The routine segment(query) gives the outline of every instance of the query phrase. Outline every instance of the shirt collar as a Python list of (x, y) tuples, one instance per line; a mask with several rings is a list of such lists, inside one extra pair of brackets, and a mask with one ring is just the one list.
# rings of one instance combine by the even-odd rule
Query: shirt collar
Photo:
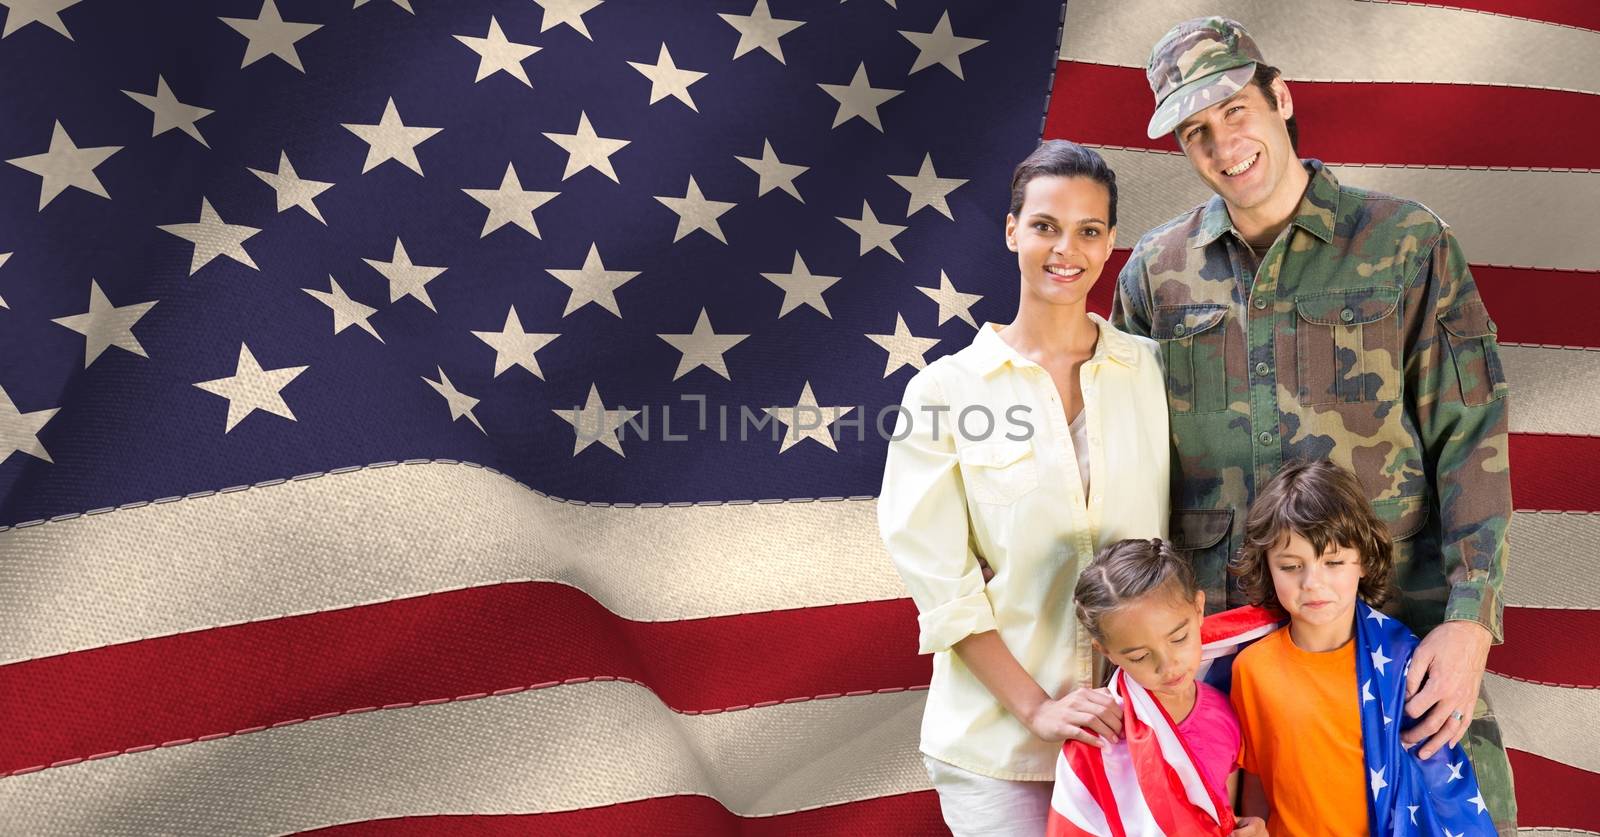
[[(985, 376), (1007, 364), (1018, 368), (1038, 365), (1025, 357), (997, 334), (1001, 324), (984, 322), (971, 345), (979, 373)], [(1099, 334), (1094, 354), (1085, 364), (1092, 365), (1107, 361), (1114, 361), (1128, 368), (1136, 368), (1139, 361), (1138, 347), (1132, 337), (1114, 328), (1101, 316), (1089, 312), (1089, 318), (1098, 326)]]
[[(1297, 226), (1326, 243), (1332, 242), (1340, 195), (1340, 188), (1337, 180), (1320, 160), (1306, 159), (1301, 162), (1307, 169), (1310, 181), (1290, 225)], [(1233, 230), (1234, 226), (1222, 198), (1214, 193), (1204, 206), (1199, 230), (1191, 241), (1191, 247), (1204, 247), (1215, 241), (1225, 233)]]

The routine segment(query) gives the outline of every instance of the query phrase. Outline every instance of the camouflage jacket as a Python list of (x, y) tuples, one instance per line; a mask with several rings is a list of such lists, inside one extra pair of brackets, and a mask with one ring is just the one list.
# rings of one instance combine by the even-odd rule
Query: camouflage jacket
[(1355, 472), (1395, 537), (1395, 580), (1401, 595), (1388, 609), (1421, 633), (1446, 620), (1476, 620), (1501, 641), (1501, 597), (1511, 505), (1508, 458), (1507, 394), (1494, 329), (1453, 233), (1437, 215), (1418, 203), (1341, 185), (1317, 160), (1306, 160), (1311, 180), (1293, 221), (1261, 258), (1259, 269), (1219, 196), (1141, 237), (1120, 276), (1111, 320), (1119, 329), (1158, 340), (1165, 366), (1173, 449), (1171, 538), (1194, 555), (1198, 579), (1214, 608), (1242, 603), (1226, 575), (1225, 562), (1242, 544), (1245, 512), (1259, 486), (1287, 460), (1327, 458)]

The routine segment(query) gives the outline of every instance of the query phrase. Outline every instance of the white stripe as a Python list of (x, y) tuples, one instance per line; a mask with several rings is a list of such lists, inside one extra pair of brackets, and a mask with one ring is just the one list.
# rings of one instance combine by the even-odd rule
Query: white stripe
[(1054, 811), (1079, 829), (1095, 837), (1111, 837), (1112, 833), (1104, 810), (1078, 775), (1072, 769), (1063, 755), (1058, 755), (1057, 761), (1056, 780), (1053, 786), (1051, 804)]
[(1522, 837), (1600, 837), (1600, 832), (1561, 828), (1519, 828), (1517, 833)]
[(1600, 771), (1600, 727), (1592, 721), (1600, 716), (1600, 689), (1548, 686), (1510, 679), (1490, 672), (1484, 675), (1483, 687), (1489, 696), (1500, 725), (1504, 745), (1591, 772)]
[[(1600, 350), (1514, 345), (1501, 345), (1501, 358), (1513, 400), (1510, 412), (1511, 432), (1600, 436), (1600, 391), (1594, 384), (1600, 380)], [(1537, 290), (1529, 289), (1527, 294), (1536, 296)]]
[(1434, 7), (1311, 0), (1215, 0), (1200, 5), (1190, 0), (1070, 0), (1067, 11), (1061, 57), (1066, 60), (1144, 68), (1152, 47), (1174, 23), (1209, 13), (1234, 18), (1246, 26), (1267, 61), (1280, 68), (1289, 79), (1341, 81), (1428, 82), (1542, 87), (1600, 93), (1600, 34), (1576, 28)]
[[(1565, 269), (1600, 270), (1600, 238), (1592, 232), (1593, 207), (1600, 206), (1600, 172), (1567, 172), (1331, 165), (1340, 183), (1375, 190), (1421, 202), (1452, 226), (1470, 263)], [(1212, 194), (1180, 153), (1103, 147), (1098, 149), (1117, 174), (1119, 193), (1119, 241), (1129, 247), (1144, 233), (1205, 202)]]
[(677, 716), (641, 686), (613, 682), (574, 685), (459, 703), (374, 712), (83, 763), (0, 780), (0, 819), (9, 833), (36, 835), (276, 834), (374, 818), (434, 814), (538, 813), (592, 807), (677, 794), (708, 795), (738, 815), (761, 816), (926, 789), (930, 784), (916, 748), (924, 691), (833, 699), (702, 716)]
[[(1119, 670), (1117, 676), (1127, 680), (1130, 696), (1134, 705), (1134, 712), (1155, 734), (1164, 759), (1179, 777), (1189, 801), (1209, 814), (1213, 820), (1217, 820), (1217, 811), (1196, 766), (1186, 753), (1175, 731), (1167, 722), (1166, 716), (1157, 708), (1154, 701), (1144, 688)], [(1117, 685), (1114, 680), (1110, 688), (1115, 692)]]
[(1519, 512), (1514, 514), (1508, 532), (1509, 557), (1503, 591), (1506, 606), (1569, 609), (1600, 609), (1600, 574), (1590, 569), (1594, 556), (1600, 555), (1600, 513), (1545, 513)]
[(1108, 785), (1113, 794), (1121, 827), (1128, 837), (1162, 837), (1162, 833), (1150, 809), (1138, 782), (1137, 773), (1128, 748), (1124, 745), (1109, 747), (1101, 754)]
[(490, 471), (458, 465), (422, 464), (355, 471), (0, 532), (0, 663), (166, 634), (508, 581), (547, 580), (580, 587), (613, 612), (634, 620), (670, 620), (902, 597), (906, 594), (877, 536), (874, 501), (850, 501), (660, 508), (598, 508), (553, 501)]

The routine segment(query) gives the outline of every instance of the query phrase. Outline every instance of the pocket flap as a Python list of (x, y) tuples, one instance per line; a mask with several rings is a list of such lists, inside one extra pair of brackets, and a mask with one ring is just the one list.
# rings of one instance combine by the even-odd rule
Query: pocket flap
[(1230, 509), (1214, 510), (1180, 510), (1172, 513), (1170, 529), (1172, 542), (1175, 548), (1182, 551), (1203, 550), (1214, 546), (1231, 531), (1234, 511)]
[(1227, 305), (1207, 303), (1177, 306), (1160, 306), (1155, 309), (1150, 335), (1157, 340), (1183, 339), (1206, 331), (1221, 323), (1227, 312)]
[(1458, 338), (1480, 338), (1489, 336), (1495, 333), (1497, 328), (1480, 299), (1472, 299), (1458, 304), (1449, 311), (1439, 316), (1440, 323), (1449, 333)]
[(1372, 502), (1375, 513), (1390, 529), (1392, 539), (1396, 541), (1404, 540), (1416, 534), (1423, 527), (1429, 516), (1429, 506), (1425, 497), (1419, 496), (1393, 498)]
[(998, 468), (1007, 466), (1020, 460), (1032, 453), (1032, 444), (1028, 441), (1020, 441), (1007, 440), (992, 442), (977, 443), (961, 448), (958, 453), (960, 463), (974, 466)]
[(1302, 295), (1295, 300), (1298, 313), (1301, 318), (1312, 323), (1329, 326), (1362, 324), (1379, 320), (1390, 315), (1397, 307), (1401, 289), (1394, 287), (1372, 287)]

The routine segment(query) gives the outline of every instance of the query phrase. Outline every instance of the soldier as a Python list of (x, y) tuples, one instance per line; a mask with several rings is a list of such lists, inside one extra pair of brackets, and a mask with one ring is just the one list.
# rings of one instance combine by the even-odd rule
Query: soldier
[(1401, 594), (1388, 610), (1424, 637), (1408, 673), (1406, 713), (1421, 720), (1405, 736), (1425, 756), (1463, 737), (1499, 833), (1516, 833), (1512, 777), (1494, 716), (1480, 689), (1488, 648), (1502, 640), (1502, 584), (1511, 505), (1507, 447), (1507, 393), (1491, 321), (1451, 228), (1420, 203), (1341, 185), (1319, 160), (1298, 158), (1294, 103), (1289, 89), (1240, 24), (1218, 16), (1179, 23), (1153, 47), (1146, 71), (1158, 105), (1147, 129), (1152, 139), (1171, 131), (1197, 174), (1215, 193), (1208, 202), (1143, 235), (1120, 276), (1111, 320), (1118, 329), (1157, 340), (1164, 360), (1172, 437), (1172, 539), (1190, 552), (1209, 606), (1241, 603), (1226, 574), (1227, 559), (1241, 546), (1245, 513), (1257, 489), (1288, 459), (1327, 459), (1354, 471), (1395, 538), (1395, 579)]

